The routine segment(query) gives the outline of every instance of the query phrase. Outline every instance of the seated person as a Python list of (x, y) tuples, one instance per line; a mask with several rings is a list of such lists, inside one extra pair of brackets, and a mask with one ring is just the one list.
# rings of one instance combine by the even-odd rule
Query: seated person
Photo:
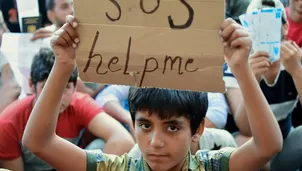
[[(130, 86), (114, 85), (110, 85), (103, 91), (96, 96), (96, 101), (100, 106), (104, 108), (105, 111), (119, 121), (128, 125), (133, 129), (132, 119), (129, 112), (128, 101), (128, 95)], [(225, 98), (223, 93), (208, 93), (209, 108), (208, 109), (205, 120), (205, 126), (209, 128), (216, 128), (223, 129), (226, 124), (229, 109)]]
[(302, 52), (302, 33), (301, 35), (302, 29), (302, 1), (296, 0), (290, 0), (289, 7), (286, 8), (286, 13), (288, 20), (289, 25), (287, 37), (288, 40), (292, 40), (296, 42), (301, 49)]
[[(121, 124), (104, 112), (102, 108), (97, 105), (91, 97), (87, 95), (75, 92), (74, 92), (78, 75), (76, 70), (72, 73), (68, 74), (68, 84), (65, 85), (62, 91), (64, 95), (59, 99), (58, 104), (60, 106), (56, 111), (61, 116), (53, 120), (40, 120), (45, 126), (52, 122), (58, 123), (54, 127), (57, 135), (75, 145), (78, 145), (80, 133), (83, 128), (87, 129), (96, 136), (106, 142), (105, 147), (98, 147), (98, 149), (103, 149), (103, 151), (112, 154), (117, 154), (119, 155), (129, 151), (134, 145), (134, 141), (130, 134), (123, 128)], [(4, 110), (0, 116), (0, 159), (1, 167), (17, 171), (34, 171), (49, 170), (53, 169), (52, 166), (42, 161), (29, 150), (20, 143), (24, 132), (24, 130), (34, 106), (38, 101), (38, 97), (40, 96), (47, 79), (48, 79), (55, 60), (54, 53), (49, 49), (42, 48), (33, 60), (31, 70), (31, 84), (30, 86), (35, 94), (15, 102), (11, 104)], [(117, 146), (121, 141), (123, 145)], [(56, 80), (59, 85), (61, 80)], [(53, 90), (57, 92), (61, 90)]]
[(0, 116), (4, 108), (14, 101), (18, 99), (18, 98), (21, 93), (21, 88), (15, 79), (15, 77), (13, 72), (6, 58), (2, 52), (0, 52), (0, 96), (1, 94), (0, 103)]
[[(129, 93), (129, 105), (131, 116), (135, 126), (135, 135), (138, 145), (142, 152), (142, 157), (138, 160), (132, 158), (125, 154), (120, 156), (107, 154), (101, 150), (91, 151), (86, 151), (70, 143), (56, 135), (56, 127), (59, 114), (60, 102), (70, 75), (75, 70), (76, 64), (75, 50), (80, 42), (76, 29), (78, 24), (73, 16), (68, 16), (66, 20), (68, 24), (63, 26), (52, 39), (52, 46), (56, 55), (56, 61), (49, 78), (46, 83), (43, 91), (33, 109), (22, 139), (22, 144), (42, 159), (59, 170), (68, 171), (134, 170), (171, 170), (176, 171), (187, 170), (198, 171), (205, 170), (225, 171), (258, 170), (282, 149), (282, 137), (281, 132), (278, 128), (278, 124), (249, 66), (248, 59), (252, 44), (248, 32), (232, 19), (226, 19), (221, 25), (219, 34), (224, 48), (225, 58), (238, 80), (245, 101), (252, 132), (254, 138), (239, 148), (227, 148), (216, 151), (199, 151), (195, 155), (190, 153), (191, 140), (196, 138), (195, 134), (202, 134), (204, 126), (204, 119), (208, 105), (206, 93), (154, 88), (130, 88)], [(116, 148), (123, 146), (116, 144)]]
[[(273, 63), (269, 60), (269, 54), (265, 52), (256, 52), (252, 54), (249, 61), (256, 79), (257, 79), (263, 93), (279, 124), (279, 128), (282, 133), (284, 141), (284, 145), (282, 150), (272, 161), (270, 165), (272, 171), (277, 170), (295, 171), (301, 167), (302, 167), (302, 144), (297, 142), (302, 141), (302, 126), (294, 129), (292, 126), (292, 113), (299, 99), (302, 100), (302, 68), (300, 59), (302, 55), (297, 44), (291, 41), (285, 40), (288, 26), (286, 16), (284, 11), (282, 20), (283, 24), (282, 31), (282, 35), (283, 39), (281, 45), (281, 51), (280, 60)], [(242, 145), (252, 137), (251, 127), (252, 127), (251, 123), (248, 119), (247, 114), (246, 100), (242, 98), (240, 86), (232, 73), (232, 68), (226, 68), (224, 76), (227, 88), (228, 89), (226, 93), (234, 119), (241, 133), (236, 135), (236, 139), (239, 145)], [(248, 11), (250, 11), (267, 7), (275, 7), (284, 8), (282, 3), (278, 0), (256, 0), (251, 2)]]

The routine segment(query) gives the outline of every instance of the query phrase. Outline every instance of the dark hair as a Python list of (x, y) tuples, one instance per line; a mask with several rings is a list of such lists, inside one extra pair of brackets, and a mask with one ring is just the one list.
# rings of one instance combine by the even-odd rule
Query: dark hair
[(167, 119), (174, 116), (179, 117), (184, 116), (190, 120), (191, 127), (191, 131), (192, 135), (195, 134), (201, 123), (203, 121), (207, 111), (208, 105), (207, 93), (195, 92), (191, 91), (173, 90), (157, 88), (140, 88), (130, 87), (128, 99), (129, 101), (129, 107), (133, 123), (134, 123), (135, 119), (135, 115), (137, 111), (148, 111), (150, 115), (153, 114), (157, 115), (161, 119)]
[[(38, 53), (34, 56), (31, 67), (31, 79), (34, 85), (35, 86), (36, 86), (38, 82), (44, 81), (48, 78), (53, 66), (55, 60), (55, 56), (53, 52), (50, 48), (41, 48)], [(75, 87), (76, 85), (78, 74), (77, 69), (75, 69), (75, 70), (72, 74), (69, 80), (69, 82), (73, 82)]]
[(52, 10), (54, 9), (55, 5), (55, 0), (46, 0), (45, 7), (47, 11)]
[[(276, 5), (275, 1), (269, 0), (262, 0), (262, 5), (263, 5), (275, 8), (276, 6)], [(282, 23), (283, 25), (286, 24), (286, 18), (285, 20), (284, 15), (282, 15)], [(286, 11), (281, 12), (283, 13)]]

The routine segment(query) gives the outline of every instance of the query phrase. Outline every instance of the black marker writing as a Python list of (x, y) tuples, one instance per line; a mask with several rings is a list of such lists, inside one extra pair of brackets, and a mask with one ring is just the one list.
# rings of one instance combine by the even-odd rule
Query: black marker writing
[[(143, 12), (147, 14), (154, 14), (152, 13), (156, 12), (160, 5), (160, 0), (157, 0), (157, 4), (155, 8), (154, 9), (150, 11), (146, 11), (144, 7), (144, 2), (143, 4), (144, 0), (140, 0), (140, 7)], [(147, 0), (149, 1), (151, 0)]]
[(186, 23), (182, 25), (175, 25), (173, 20), (171, 16), (172, 15), (168, 16), (168, 20), (169, 22), (170, 28), (175, 29), (185, 29), (190, 27), (193, 22), (194, 16), (194, 11), (192, 7), (185, 1), (187, 0), (180, 0), (188, 9), (189, 13), (189, 17)]
[(120, 20), (121, 16), (121, 12), (122, 14), (121, 9), (121, 8), (119, 4), (117, 4), (119, 3), (114, 0), (110, 0), (117, 8), (119, 13), (117, 17), (116, 18), (112, 18), (108, 13), (107, 11), (106, 14), (106, 15), (109, 20), (113, 22), (116, 21)]

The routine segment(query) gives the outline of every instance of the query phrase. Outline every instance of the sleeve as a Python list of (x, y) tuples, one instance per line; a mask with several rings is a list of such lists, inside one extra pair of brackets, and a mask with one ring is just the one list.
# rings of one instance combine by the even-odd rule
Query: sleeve
[(108, 171), (123, 170), (127, 170), (130, 161), (128, 156), (125, 154), (121, 156), (112, 155), (108, 154), (104, 154), (101, 150), (88, 150), (86, 151), (87, 163), (86, 170), (89, 171), (101, 171), (105, 170)]
[(225, 83), (226, 88), (240, 88), (238, 83), (236, 79), (232, 73), (231, 69), (226, 65), (228, 64), (224, 64), (223, 69), (223, 79), (225, 82)]
[(18, 158), (20, 155), (21, 157), (21, 152), (20, 141), (18, 140), (18, 136), (19, 134), (15, 130), (12, 124), (8, 123), (3, 123), (5, 124), (0, 123), (1, 124), (0, 129), (0, 160), (12, 160)]
[(208, 104), (209, 102), (208, 110), (206, 114), (206, 117), (218, 127), (216, 128), (220, 128), (220, 129), (224, 128), (227, 122), (228, 113), (229, 109), (225, 98), (224, 94), (220, 93), (208, 93)]
[(103, 107), (104, 107), (105, 104), (110, 101), (116, 101), (121, 102), (127, 99), (128, 99), (128, 95), (130, 86), (116, 85), (110, 85), (109, 87), (105, 88), (102, 92), (97, 95), (96, 100), (99, 105)]
[(89, 95), (83, 95), (83, 97), (79, 98), (75, 104), (76, 112), (76, 117), (77, 115), (78, 122), (86, 128), (87, 128), (90, 122), (94, 117), (102, 112), (104, 112), (103, 108), (98, 105)]
[(232, 153), (236, 148), (231, 148), (227, 147), (217, 151), (198, 151), (195, 156), (197, 157), (197, 159), (204, 168), (205, 170), (220, 171), (229, 171), (229, 160)]

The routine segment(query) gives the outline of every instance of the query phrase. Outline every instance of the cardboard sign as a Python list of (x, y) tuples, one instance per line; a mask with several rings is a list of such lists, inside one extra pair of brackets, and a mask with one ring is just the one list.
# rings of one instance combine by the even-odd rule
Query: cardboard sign
[(222, 66), (224, 62), (222, 45), (219, 39), (218, 32), (220, 26), (224, 19), (224, 0), (200, 0), (196, 1), (190, 0), (103, 0), (75, 0), (74, 3), (76, 20), (79, 22), (78, 32), (81, 43), (77, 51), (77, 63), (81, 79), (90, 82), (96, 82), (144, 87), (152, 87), (215, 92), (225, 92), (224, 82), (222, 78), (223, 73)]

